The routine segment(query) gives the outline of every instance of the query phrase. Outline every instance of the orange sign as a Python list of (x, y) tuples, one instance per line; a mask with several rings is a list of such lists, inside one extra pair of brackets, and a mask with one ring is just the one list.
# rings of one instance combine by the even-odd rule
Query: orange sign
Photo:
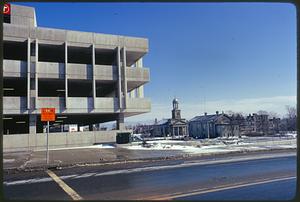
[(41, 121), (55, 121), (55, 108), (42, 108), (41, 111)]
[(8, 4), (4, 4), (3, 10), (3, 14), (8, 15), (10, 15), (11, 11), (11, 9), (10, 4), (6, 3)]

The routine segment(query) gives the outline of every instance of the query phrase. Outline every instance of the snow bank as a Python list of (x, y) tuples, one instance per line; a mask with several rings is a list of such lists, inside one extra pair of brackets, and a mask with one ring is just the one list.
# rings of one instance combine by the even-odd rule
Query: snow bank
[(296, 138), (297, 138), (297, 133), (289, 133), (285, 134), (285, 136)]
[(169, 140), (163, 140), (147, 141), (147, 144), (137, 143), (137, 142), (129, 144), (123, 145), (119, 146), (130, 150), (150, 150), (181, 151), (184, 153), (191, 154), (219, 153), (223, 153), (237, 151), (255, 151), (275, 149), (282, 148), (296, 148), (296, 139), (286, 139), (263, 137), (265, 138), (256, 138), (247, 137), (243, 138), (220, 138), (191, 141)]

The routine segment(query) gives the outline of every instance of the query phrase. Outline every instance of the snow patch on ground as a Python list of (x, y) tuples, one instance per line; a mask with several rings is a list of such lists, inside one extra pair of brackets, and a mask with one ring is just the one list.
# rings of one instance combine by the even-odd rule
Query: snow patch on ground
[(52, 150), (64, 150), (68, 149), (66, 150), (73, 149), (89, 149), (93, 148), (97, 149), (102, 148), (100, 149), (115, 148), (115, 146), (111, 144), (97, 144), (95, 145), (88, 146), (72, 147), (61, 148), (49, 149)]
[(174, 150), (181, 151), (188, 154), (195, 154), (218, 153), (224, 153), (238, 151), (257, 151), (274, 149), (289, 148), (296, 148), (296, 134), (288, 134), (283, 136), (277, 137), (248, 137), (244, 136), (240, 138), (236, 137), (231, 137), (227, 138), (221, 137), (213, 139), (204, 139), (188, 141), (174, 140), (162, 140), (146, 141), (146, 144), (142, 144), (141, 142), (134, 142), (129, 144), (123, 145), (118, 146), (124, 148), (131, 150), (167, 150), (171, 151)]
[(176, 143), (174, 144), (179, 143), (183, 143), (186, 141), (180, 140), (156, 140), (152, 141), (148, 141), (146, 142), (153, 143), (160, 143), (164, 144), (169, 143), (173, 144)]
[(289, 136), (295, 138), (297, 138), (297, 133), (287, 133), (289, 134), (285, 134), (285, 136)]

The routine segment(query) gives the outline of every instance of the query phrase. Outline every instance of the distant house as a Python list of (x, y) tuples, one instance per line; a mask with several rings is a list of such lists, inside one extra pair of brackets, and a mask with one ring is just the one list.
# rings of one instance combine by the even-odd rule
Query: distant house
[(172, 136), (174, 139), (181, 138), (188, 136), (188, 127), (187, 120), (182, 118), (181, 117), (181, 111), (180, 111), (178, 106), (179, 104), (178, 99), (174, 99), (173, 102), (172, 118), (170, 119), (164, 119), (155, 123), (152, 128), (151, 135), (154, 137), (163, 137)]
[(280, 118), (276, 118), (274, 117), (271, 119), (269, 119), (269, 133), (273, 134), (278, 133), (279, 133), (280, 129)]
[(191, 137), (198, 138), (209, 138), (224, 137), (235, 136), (239, 136), (239, 124), (235, 122), (233, 122), (231, 118), (227, 115), (223, 113), (221, 115), (217, 110), (216, 114), (209, 115), (208, 116), (206, 112), (205, 115), (201, 116), (197, 116), (190, 120), (189, 123), (189, 134)]
[(241, 134), (246, 135), (264, 135), (269, 133), (269, 122), (268, 115), (259, 115), (255, 113), (251, 114), (253, 115), (250, 114), (246, 117), (244, 121), (240, 126), (240, 128)]
[(244, 118), (242, 115), (236, 114), (238, 115), (233, 115), (229, 118), (231, 118), (233, 122), (238, 123), (240, 128), (240, 134), (243, 135), (260, 135), (275, 134), (279, 132), (280, 128), (280, 118), (276, 118), (274, 117), (270, 119), (269, 119), (268, 115), (264, 114), (259, 115), (255, 113), (251, 114)]

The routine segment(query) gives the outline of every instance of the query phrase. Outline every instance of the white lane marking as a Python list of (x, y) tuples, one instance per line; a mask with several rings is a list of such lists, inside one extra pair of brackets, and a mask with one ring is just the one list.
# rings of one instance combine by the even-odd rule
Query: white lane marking
[[(52, 178), (48, 177), (44, 177), (46, 178), (37, 178), (24, 180), (20, 180), (7, 182), (3, 182), (3, 184), (7, 186), (14, 185), (30, 184), (35, 183), (47, 182), (52, 181)], [(66, 179), (73, 178), (79, 175), (68, 175), (66, 176), (62, 176), (61, 179)]]
[[(267, 155), (259, 157), (255, 156), (251, 157), (243, 157), (227, 159), (215, 160), (203, 160), (198, 162), (196, 161), (189, 162), (185, 162), (181, 164), (174, 165), (158, 166), (154, 166), (138, 168), (127, 169), (119, 170), (108, 171), (100, 173), (93, 173), (75, 174), (71, 175), (61, 176), (61, 179), (67, 179), (74, 178), (74, 179), (91, 177), (92, 176), (102, 176), (120, 174), (125, 174), (139, 172), (151, 171), (167, 169), (179, 168), (195, 166), (200, 165), (213, 165), (213, 164), (237, 162), (251, 160), (269, 159), (281, 157), (286, 157), (295, 156), (297, 155), (293, 153), (291, 154), (281, 154)], [(21, 180), (6, 182), (8, 181), (4, 181), (3, 184), (7, 186), (14, 185), (29, 184), (34, 183), (47, 182), (53, 180), (50, 178), (36, 178), (34, 179)]]
[(93, 176), (94, 176), (98, 173), (83, 173), (85, 174), (78, 175), (73, 178), (74, 179), (85, 178)]
[(288, 177), (276, 179), (266, 179), (262, 181), (258, 181), (247, 183), (238, 183), (227, 185), (219, 186), (211, 188), (206, 188), (202, 189), (194, 190), (188, 193), (175, 193), (171, 195), (167, 195), (150, 197), (139, 199), (137, 200), (169, 200), (184, 197), (190, 196), (203, 194), (220, 191), (238, 188), (256, 185), (264, 184), (274, 182), (282, 181), (287, 180), (296, 179), (296, 177), (294, 176), (292, 177)]
[(48, 170), (46, 171), (49, 176), (66, 192), (73, 200), (82, 200), (83, 198), (79, 195), (70, 187), (59, 178), (55, 173), (50, 170)]

